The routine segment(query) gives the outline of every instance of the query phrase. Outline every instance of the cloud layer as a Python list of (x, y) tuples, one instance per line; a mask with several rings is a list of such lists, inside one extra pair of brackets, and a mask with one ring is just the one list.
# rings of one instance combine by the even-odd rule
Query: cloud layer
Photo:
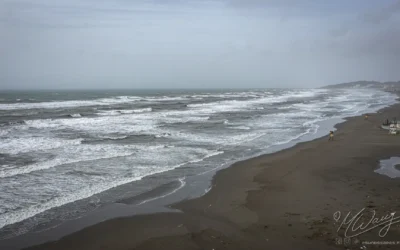
[(288, 0), (207, 0), (139, 0), (135, 1), (119, 0), (68, 0), (0, 0), (0, 54), (0, 89), (18, 88), (22, 89), (43, 88), (192, 88), (215, 87), (225, 88), (248, 87), (313, 87), (333, 83), (356, 80), (400, 80), (400, 1), (384, 0), (380, 1), (364, 0), (344, 1), (306, 0), (302, 1)]

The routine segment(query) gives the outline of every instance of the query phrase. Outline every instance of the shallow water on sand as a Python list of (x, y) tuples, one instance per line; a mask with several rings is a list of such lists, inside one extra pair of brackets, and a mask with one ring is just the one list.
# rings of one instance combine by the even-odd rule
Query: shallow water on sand
[(400, 157), (391, 157), (391, 158), (383, 160), (380, 161), (380, 168), (376, 170), (375, 171), (375, 172), (380, 174), (385, 175), (391, 178), (400, 178)]

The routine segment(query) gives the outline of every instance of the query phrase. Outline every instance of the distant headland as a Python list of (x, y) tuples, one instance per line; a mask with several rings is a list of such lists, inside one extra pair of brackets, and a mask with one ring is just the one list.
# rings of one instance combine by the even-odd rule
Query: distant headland
[(399, 91), (400, 89), (400, 81), (394, 82), (388, 82), (368, 81), (357, 81), (353, 82), (343, 83), (338, 84), (328, 85), (321, 88), (374, 88), (381, 89), (389, 91)]

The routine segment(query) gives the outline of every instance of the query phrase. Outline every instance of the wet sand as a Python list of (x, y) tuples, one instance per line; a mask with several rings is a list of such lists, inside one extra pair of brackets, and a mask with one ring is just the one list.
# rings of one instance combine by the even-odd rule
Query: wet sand
[[(160, 249), (169, 250), (186, 249), (339, 249), (360, 249), (362, 241), (399, 241), (399, 245), (368, 245), (367, 249), (381, 248), (386, 249), (400, 249), (400, 223), (391, 225), (386, 235), (382, 238), (378, 234), (383, 225), (363, 233), (359, 230), (348, 229), (348, 235), (360, 233), (344, 246), (343, 235), (347, 225), (337, 232), (341, 222), (347, 213), (351, 211), (355, 214), (364, 209), (362, 218), (358, 222), (364, 221), (365, 228), (369, 229), (373, 224), (366, 225), (372, 218), (371, 210), (377, 211), (375, 217), (381, 217), (394, 212), (400, 217), (400, 178), (393, 179), (373, 172), (379, 165), (379, 160), (400, 155), (400, 136), (388, 135), (387, 131), (380, 129), (380, 124), (388, 118), (400, 117), (400, 103), (369, 116), (367, 121), (362, 116), (350, 118), (345, 122), (336, 126), (334, 141), (328, 141), (328, 136), (309, 142), (301, 143), (291, 148), (272, 154), (261, 156), (233, 164), (230, 168), (219, 171), (213, 180), (213, 189), (204, 196), (193, 200), (180, 202), (171, 207), (180, 209), (183, 213), (162, 213), (109, 220), (87, 228), (56, 241), (29, 248), (33, 250), (56, 249), (114, 249)], [(341, 218), (335, 221), (333, 216), (336, 211), (341, 211)]]

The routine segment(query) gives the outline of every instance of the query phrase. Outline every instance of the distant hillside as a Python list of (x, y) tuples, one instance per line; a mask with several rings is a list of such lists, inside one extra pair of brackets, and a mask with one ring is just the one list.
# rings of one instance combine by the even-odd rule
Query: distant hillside
[(338, 84), (330, 85), (323, 87), (324, 88), (375, 88), (387, 90), (398, 91), (400, 90), (400, 81), (396, 82), (386, 82), (368, 81), (357, 81), (355, 82), (351, 82)]

